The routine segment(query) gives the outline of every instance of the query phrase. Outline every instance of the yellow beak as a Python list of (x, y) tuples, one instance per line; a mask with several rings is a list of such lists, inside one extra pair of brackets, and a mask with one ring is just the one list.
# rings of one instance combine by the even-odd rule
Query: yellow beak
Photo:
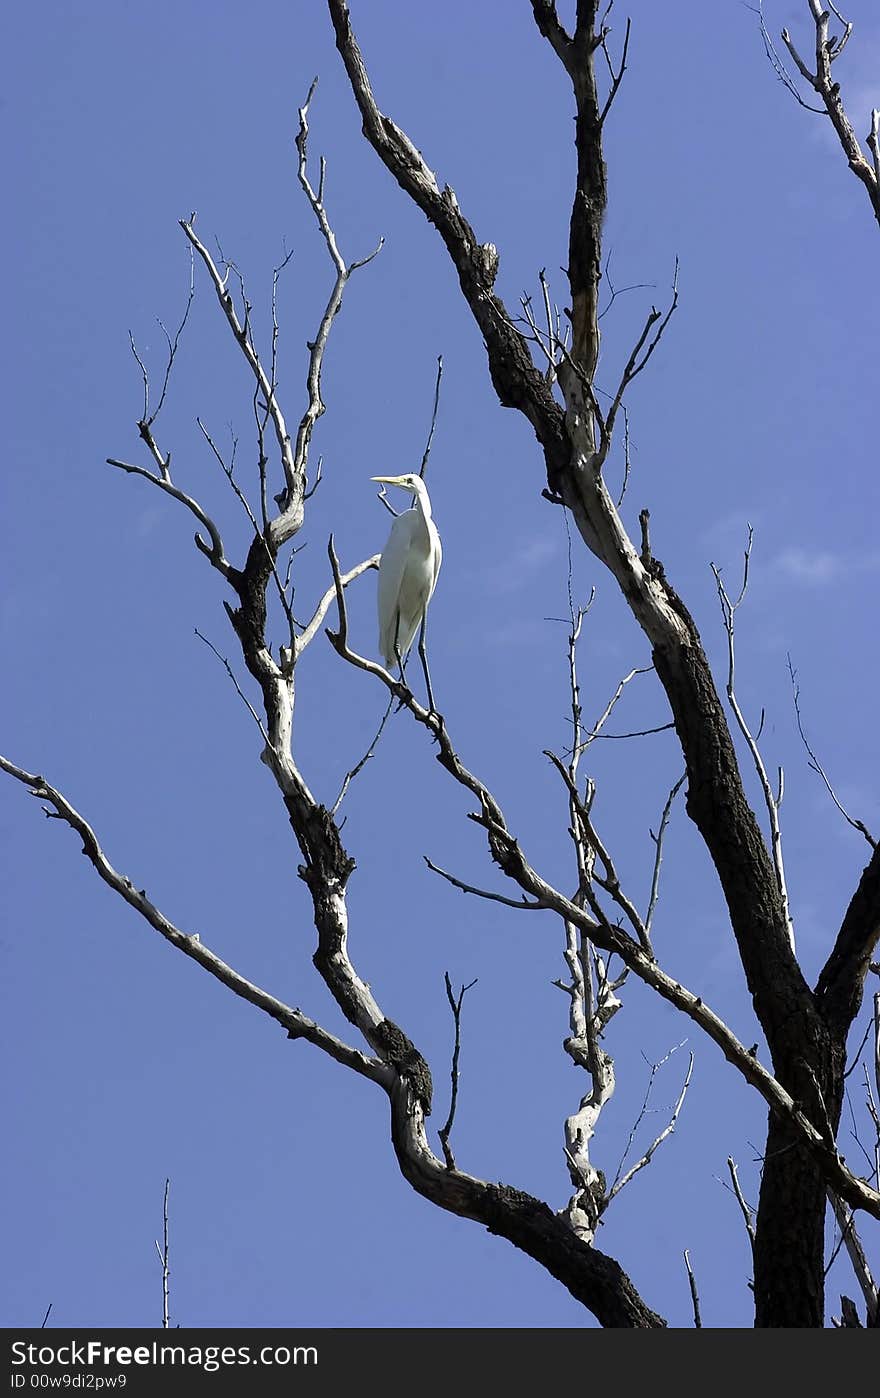
[(403, 476), (377, 476), (370, 479), (376, 482), (395, 485), (400, 487), (403, 483)]

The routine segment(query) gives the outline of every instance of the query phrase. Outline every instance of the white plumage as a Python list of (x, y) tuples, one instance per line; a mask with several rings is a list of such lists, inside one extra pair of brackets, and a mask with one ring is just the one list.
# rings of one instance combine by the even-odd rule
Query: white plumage
[(379, 648), (388, 668), (404, 659), (424, 619), (436, 582), (442, 558), (441, 541), (432, 516), (430, 499), (423, 480), (415, 473), (392, 477), (377, 476), (374, 480), (406, 490), (414, 496), (414, 507), (396, 517), (381, 557), (378, 586)]

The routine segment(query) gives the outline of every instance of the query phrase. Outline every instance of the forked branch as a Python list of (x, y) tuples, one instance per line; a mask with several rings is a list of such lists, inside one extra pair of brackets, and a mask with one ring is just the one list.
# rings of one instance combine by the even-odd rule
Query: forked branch
[(452, 1012), (454, 1025), (454, 1042), (451, 1063), (451, 1091), (449, 1112), (445, 1122), (438, 1132), (447, 1168), (453, 1171), (456, 1167), (450, 1143), (451, 1132), (454, 1124), (458, 1098), (460, 1053), (461, 1049), (461, 1019), (462, 1007), (465, 994), (477, 984), (477, 978), (466, 984), (462, 984), (457, 995), (454, 995), (448, 970), (444, 975), (447, 999)]
[[(872, 159), (867, 158), (855, 133), (845, 108), (840, 83), (834, 78), (833, 65), (845, 49), (854, 28), (831, 3), (826, 9), (819, 0), (808, 0), (815, 28), (814, 65), (812, 69), (800, 54), (788, 29), (782, 29), (781, 37), (800, 76), (818, 95), (823, 107), (809, 110), (823, 110), (830, 119), (850, 168), (865, 188), (876, 219), (880, 225), (880, 146), (877, 141), (880, 112), (875, 108), (871, 114), (871, 123), (866, 143)], [(761, 24), (769, 54), (776, 59), (774, 66), (785, 84), (803, 105), (795, 84), (788, 76), (773, 49), (761, 15)], [(829, 36), (832, 12), (842, 27), (840, 34)]]
[(689, 1052), (689, 1062), (683, 1085), (666, 1125), (634, 1164), (624, 1173), (623, 1168), (637, 1132), (648, 1111), (655, 1078), (658, 1071), (682, 1045), (677, 1045), (656, 1063), (651, 1065), (649, 1079), (641, 1109), (631, 1131), (614, 1180), (607, 1196), (606, 1207), (640, 1171), (649, 1165), (653, 1156), (662, 1143), (673, 1133), (689, 1087), (694, 1067), (694, 1054)]

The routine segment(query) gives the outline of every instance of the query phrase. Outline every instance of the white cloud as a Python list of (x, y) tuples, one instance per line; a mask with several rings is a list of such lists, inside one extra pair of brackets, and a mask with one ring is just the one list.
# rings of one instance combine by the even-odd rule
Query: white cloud
[(774, 558), (771, 565), (774, 572), (793, 582), (809, 586), (822, 587), (848, 577), (875, 571), (880, 567), (880, 556), (877, 552), (844, 554), (820, 550), (815, 551), (800, 547), (791, 547), (784, 550)]
[(823, 551), (813, 552), (800, 548), (788, 548), (777, 556), (773, 563), (774, 569), (796, 582), (820, 586), (834, 581), (846, 571), (843, 559), (838, 555)]

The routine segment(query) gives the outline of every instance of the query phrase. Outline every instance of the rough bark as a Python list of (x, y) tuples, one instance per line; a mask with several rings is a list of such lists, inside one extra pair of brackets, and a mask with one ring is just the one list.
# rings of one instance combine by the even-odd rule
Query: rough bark
[(546, 1203), (510, 1186), (485, 1182), (443, 1166), (430, 1150), (423, 1132), (421, 1105), (405, 1078), (391, 1091), (392, 1137), (401, 1173), (418, 1193), (448, 1211), (481, 1223), (492, 1233), (503, 1237), (538, 1262), (596, 1316), (604, 1328), (663, 1328), (667, 1322), (647, 1306), (617, 1261), (578, 1239), (566, 1216), (553, 1213)]
[[(827, 1187), (823, 1172), (782, 1120), (770, 1113), (755, 1232), (754, 1261), (755, 1323), (756, 1327), (822, 1327), (824, 1323), (824, 1233)], [(817, 1105), (816, 1080), (820, 1083), (830, 1129), (836, 1133), (842, 1097), (844, 1053), (825, 1036), (824, 1051), (817, 1045), (806, 1049), (807, 1035), (792, 1024), (792, 1060), (782, 1064), (777, 1074), (787, 1080), (792, 1091), (799, 1080), (805, 1090), (803, 1096), (815, 1109)]]
[(825, 1020), (841, 1035), (845, 1036), (861, 1005), (865, 979), (873, 953), (880, 939), (880, 847), (876, 847), (864, 871), (847, 910), (834, 946), (817, 982), (816, 997)]

